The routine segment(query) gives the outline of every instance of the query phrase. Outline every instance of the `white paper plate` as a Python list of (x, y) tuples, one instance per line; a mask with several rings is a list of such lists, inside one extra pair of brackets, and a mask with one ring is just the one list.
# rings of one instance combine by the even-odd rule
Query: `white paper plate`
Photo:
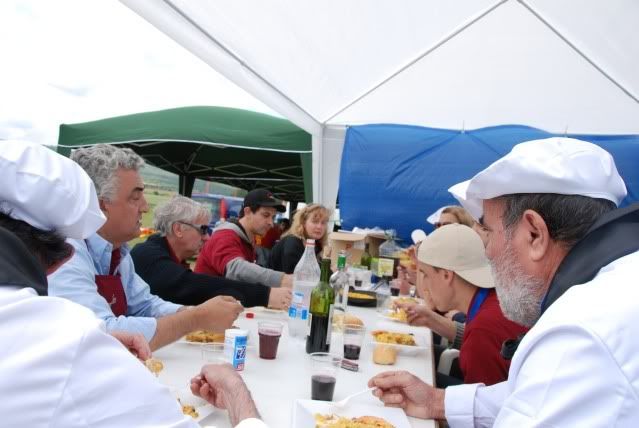
[[(368, 342), (372, 348), (376, 345), (383, 345), (390, 346), (397, 349), (399, 355), (405, 355), (409, 356), (418, 354), (421, 351), (428, 349), (428, 343), (425, 337), (421, 335), (417, 334), (412, 334), (416, 344), (415, 346), (396, 344), (384, 343), (375, 341), (373, 336), (369, 333), (369, 340)], [(396, 333), (400, 333), (407, 334), (404, 332), (383, 329), (375, 329), (378, 330), (383, 330)]]
[(287, 310), (282, 310), (272, 309), (261, 306), (246, 308), (244, 312), (252, 312), (257, 315), (262, 316), (282, 318), (288, 318), (288, 314)]
[(179, 403), (177, 403), (177, 399), (179, 399), (183, 405), (189, 405), (194, 406), (198, 414), (198, 418), (193, 418), (194, 421), (198, 422), (202, 420), (211, 414), (215, 411), (215, 407), (210, 404), (204, 400), (200, 398), (195, 396), (191, 393), (190, 389), (186, 388), (187, 389), (171, 389), (172, 393), (176, 399), (176, 403), (179, 407)]
[(315, 428), (315, 414), (334, 414), (346, 417), (374, 416), (383, 418), (397, 428), (412, 428), (403, 410), (397, 408), (383, 407), (380, 402), (380, 406), (357, 404), (349, 404), (343, 409), (336, 410), (331, 402), (297, 399), (293, 406), (292, 427), (299, 428)]

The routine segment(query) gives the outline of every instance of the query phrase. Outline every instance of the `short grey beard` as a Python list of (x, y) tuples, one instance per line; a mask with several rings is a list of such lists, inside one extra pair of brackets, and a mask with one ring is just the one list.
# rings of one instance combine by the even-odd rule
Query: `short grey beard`
[(543, 281), (525, 273), (516, 258), (511, 242), (507, 239), (506, 246), (502, 254), (490, 262), (500, 306), (505, 317), (512, 321), (527, 327), (532, 327), (541, 315), (541, 302), (544, 285)]

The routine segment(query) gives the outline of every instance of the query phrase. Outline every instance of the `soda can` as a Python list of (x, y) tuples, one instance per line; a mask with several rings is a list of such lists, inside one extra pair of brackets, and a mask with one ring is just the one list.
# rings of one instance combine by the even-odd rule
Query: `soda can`
[(227, 329), (225, 332), (225, 337), (224, 350), (225, 360), (232, 364), (235, 370), (240, 371), (244, 370), (248, 334), (248, 330), (234, 329)]

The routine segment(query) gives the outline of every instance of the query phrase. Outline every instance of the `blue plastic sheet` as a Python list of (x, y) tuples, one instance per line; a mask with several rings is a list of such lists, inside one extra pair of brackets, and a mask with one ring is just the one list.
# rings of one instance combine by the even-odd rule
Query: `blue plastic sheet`
[[(450, 186), (468, 179), (510, 151), (513, 146), (521, 142), (557, 136), (542, 130), (518, 125), (508, 125), (465, 131), (438, 129), (413, 126), (380, 124), (351, 127), (347, 130), (341, 165), (339, 194), (338, 198), (343, 230), (355, 227), (379, 227), (396, 229), (403, 245), (409, 245), (411, 231), (418, 228), (430, 233), (432, 226), (426, 222), (426, 217), (442, 206), (458, 204), (447, 190)], [(639, 135), (581, 135), (569, 134), (565, 136), (592, 142), (601, 146), (613, 155), (618, 169), (626, 183), (628, 194), (622, 206), (639, 200)]]

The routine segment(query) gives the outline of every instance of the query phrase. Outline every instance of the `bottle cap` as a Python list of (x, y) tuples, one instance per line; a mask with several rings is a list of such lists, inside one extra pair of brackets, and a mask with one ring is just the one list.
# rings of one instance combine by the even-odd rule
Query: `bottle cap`
[(225, 337), (237, 337), (248, 336), (248, 331), (234, 328), (229, 329), (225, 330)]

